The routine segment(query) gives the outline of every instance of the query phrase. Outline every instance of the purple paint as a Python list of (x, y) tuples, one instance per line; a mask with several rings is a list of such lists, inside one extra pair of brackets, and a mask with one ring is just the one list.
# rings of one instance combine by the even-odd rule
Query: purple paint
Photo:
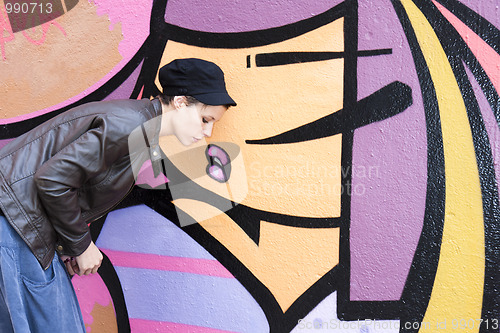
[(14, 139), (6, 139), (4, 140), (0, 140), (0, 149), (1, 149), (7, 144)]
[(206, 259), (216, 259), (190, 237), (174, 224), (156, 212), (144, 205), (140, 205), (119, 210), (115, 210), (108, 215), (96, 244), (100, 247), (112, 250), (131, 252), (156, 254), (177, 257), (184, 257)]
[(462, 3), (483, 17), (498, 28), (500, 29), (500, 6), (498, 0), (485, 0), (487, 1), (481, 0), (482, 1), (474, 0), (458, 0)]
[(397, 116), (356, 130), (354, 135), (353, 152), (353, 175), (352, 184), (350, 244), (351, 260), (351, 300), (371, 300), (375, 301), (396, 300), (400, 298), (419, 238), (422, 229), (425, 207), (427, 167), (427, 152), (425, 118), (418, 78), (413, 64), (413, 59), (403, 31), (397, 16), (389, 0), (381, 1), (364, 1), (359, 3), (359, 50), (366, 50), (391, 48), (393, 54), (358, 58), (358, 100), (364, 98), (388, 84), (397, 80), (409, 85), (413, 92), (413, 105)]
[[(122, 284), (130, 318), (170, 322), (242, 332), (269, 332), (268, 324), (262, 309), (244, 287), (235, 279), (205, 276), (195, 274), (122, 267), (115, 267)], [(96, 243), (98, 247), (120, 251), (157, 254), (169, 256), (207, 259), (215, 260), (209, 253), (179, 228), (161, 215), (144, 205), (140, 205), (114, 211), (109, 214)]]
[(269, 332), (269, 327), (265, 315), (260, 307), (244, 287), (235, 279), (202, 276), (193, 274), (131, 268), (115, 267), (123, 288), (128, 312), (130, 319), (142, 319), (158, 321), (171, 322), (238, 332)]
[(485, 96), (481, 88), (477, 82), (475, 78), (468, 67), (464, 66), (478, 102), (487, 132), (492, 153), (495, 172), (496, 175), (497, 187), (500, 183), (500, 129), (497, 122), (492, 109)]
[(177, 26), (197, 31), (217, 33), (253, 31), (283, 26), (313, 17), (330, 9), (342, 2), (341, 0), (322, 0), (312, 1), (290, 0), (260, 0), (254, 1), (234, 0), (207, 1), (203, 0), (168, 0), (165, 16), (166, 22)]
[(105, 98), (103, 100), (126, 99), (130, 98), (138, 78), (143, 65), (143, 60), (139, 65), (134, 71), (125, 81), (120, 84), (120, 86), (111, 93)]

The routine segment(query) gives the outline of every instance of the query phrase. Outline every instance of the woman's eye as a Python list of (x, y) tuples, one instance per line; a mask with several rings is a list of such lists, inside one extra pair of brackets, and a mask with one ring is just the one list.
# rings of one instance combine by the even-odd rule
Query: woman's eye
[(207, 119), (205, 118), (203, 118), (203, 123), (208, 123)]

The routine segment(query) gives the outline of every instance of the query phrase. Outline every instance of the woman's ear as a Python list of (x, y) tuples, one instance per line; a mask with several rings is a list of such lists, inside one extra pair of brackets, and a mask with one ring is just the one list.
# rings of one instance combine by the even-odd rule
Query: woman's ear
[(187, 101), (185, 97), (186, 96), (174, 96), (173, 103), (175, 108), (179, 109), (183, 107), (187, 106)]

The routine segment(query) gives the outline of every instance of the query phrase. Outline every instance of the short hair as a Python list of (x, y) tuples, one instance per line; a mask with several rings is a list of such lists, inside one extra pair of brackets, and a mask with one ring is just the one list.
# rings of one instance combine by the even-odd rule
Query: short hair
[[(161, 93), (156, 97), (160, 100), (160, 102), (163, 104), (168, 106), (173, 100), (175, 96), (171, 96)], [(195, 98), (196, 97), (190, 96), (183, 96), (185, 97), (188, 104), (188, 105), (195, 104), (201, 104), (199, 103), (206, 105)], [(228, 109), (233, 105), (228, 104), (223, 106), (227, 107), (225, 108)]]
[[(162, 104), (169, 105), (173, 100), (175, 96), (170, 96), (162, 93), (157, 96), (158, 100), (159, 99)], [(202, 103), (195, 98), (191, 96), (185, 96), (185, 97), (187, 101), (188, 105), (193, 104), (197, 104)]]

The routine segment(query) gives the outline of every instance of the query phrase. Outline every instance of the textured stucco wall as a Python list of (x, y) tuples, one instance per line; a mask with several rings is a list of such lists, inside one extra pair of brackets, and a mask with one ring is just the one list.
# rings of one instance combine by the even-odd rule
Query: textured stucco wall
[[(106, 257), (98, 275), (72, 278), (89, 332), (386, 332), (500, 332), (500, 220), (498, 188), (500, 177), (500, 10), (497, 0), (319, 0), (313, 1), (283, 0), (228, 1), (174, 0), (145, 1), (113, 0), (46, 0), (31, 14), (23, 14), (22, 1), (0, 0), (0, 145), (70, 107), (90, 101), (123, 98), (151, 98), (158, 93), (157, 69), (175, 58), (196, 57), (216, 62), (225, 71), (228, 90), (238, 103), (217, 125), (213, 137), (187, 150), (170, 138), (161, 143), (171, 170), (167, 189), (162, 178), (152, 179), (146, 168), (136, 188), (118, 209), (91, 225), (94, 239)], [(227, 182), (218, 183), (206, 174), (206, 144), (215, 144), (227, 153)]]

